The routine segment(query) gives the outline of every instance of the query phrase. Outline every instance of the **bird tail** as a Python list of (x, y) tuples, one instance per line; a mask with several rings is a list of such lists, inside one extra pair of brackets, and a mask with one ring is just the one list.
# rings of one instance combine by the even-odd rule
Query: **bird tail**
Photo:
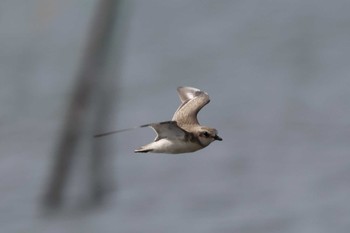
[(141, 147), (133, 151), (136, 153), (146, 153), (151, 152), (154, 150), (152, 149), (147, 148)]

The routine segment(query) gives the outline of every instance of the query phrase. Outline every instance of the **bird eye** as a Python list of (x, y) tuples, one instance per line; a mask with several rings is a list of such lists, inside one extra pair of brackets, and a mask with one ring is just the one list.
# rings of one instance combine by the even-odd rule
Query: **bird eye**
[(204, 132), (203, 135), (208, 138), (210, 136), (208, 132)]

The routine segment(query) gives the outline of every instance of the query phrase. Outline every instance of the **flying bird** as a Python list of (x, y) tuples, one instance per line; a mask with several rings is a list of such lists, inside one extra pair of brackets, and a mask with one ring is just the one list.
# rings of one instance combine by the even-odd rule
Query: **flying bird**
[(167, 121), (147, 124), (131, 128), (113, 131), (96, 135), (93, 137), (100, 137), (138, 128), (150, 127), (155, 131), (157, 135), (153, 142), (140, 147), (133, 152), (138, 153), (145, 153), (149, 152), (156, 153), (163, 153), (176, 154), (193, 152), (204, 148), (215, 140), (222, 141), (222, 138), (218, 136), (218, 133), (216, 129), (200, 125), (197, 118), (197, 114), (204, 106), (210, 102), (209, 95), (205, 92), (193, 87), (178, 87), (177, 89), (181, 102), (171, 121)]

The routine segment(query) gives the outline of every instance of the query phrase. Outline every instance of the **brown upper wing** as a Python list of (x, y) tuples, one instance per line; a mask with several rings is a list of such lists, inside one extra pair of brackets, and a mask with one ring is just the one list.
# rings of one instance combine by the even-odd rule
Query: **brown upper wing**
[(200, 110), (207, 104), (208, 104), (210, 100), (208, 94), (196, 88), (190, 87), (179, 87), (177, 89), (180, 99), (182, 103), (181, 104), (175, 113), (172, 119), (174, 121), (176, 121), (179, 126), (184, 125), (193, 124), (198, 125), (199, 123), (197, 119), (197, 115)]

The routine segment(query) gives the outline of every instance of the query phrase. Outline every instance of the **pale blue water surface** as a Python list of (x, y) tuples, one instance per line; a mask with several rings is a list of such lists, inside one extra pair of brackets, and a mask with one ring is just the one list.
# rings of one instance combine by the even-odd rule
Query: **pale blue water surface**
[[(341, 0), (329, 1), (304, 0), (288, 1), (241, 1), (179, 0), (175, 1), (147, 0), (126, 1), (124, 5), (127, 25), (118, 90), (117, 113), (110, 126), (115, 129), (170, 119), (179, 102), (176, 92), (176, 86), (187, 85), (203, 89), (211, 95), (211, 103), (200, 112), (199, 118), (201, 123), (218, 129), (223, 141), (214, 143), (205, 149), (188, 155), (134, 155), (133, 150), (153, 139), (154, 133), (149, 128), (129, 132), (103, 139), (113, 144), (113, 179), (118, 186), (104, 208), (80, 214), (64, 214), (51, 218), (45, 218), (40, 214), (38, 202), (43, 192), (52, 163), (51, 158), (61, 131), (66, 108), (70, 96), (96, 1), (21, 1), (0, 2), (0, 71), (1, 75), (0, 96), (0, 220), (1, 232), (119, 232), (128, 233), (151, 232), (189, 232), (193, 233), (232, 232), (260, 233), (287, 232), (304, 233), (349, 232), (350, 226), (350, 42), (350, 2)], [(70, 198), (79, 197), (78, 185), (72, 185)]]

